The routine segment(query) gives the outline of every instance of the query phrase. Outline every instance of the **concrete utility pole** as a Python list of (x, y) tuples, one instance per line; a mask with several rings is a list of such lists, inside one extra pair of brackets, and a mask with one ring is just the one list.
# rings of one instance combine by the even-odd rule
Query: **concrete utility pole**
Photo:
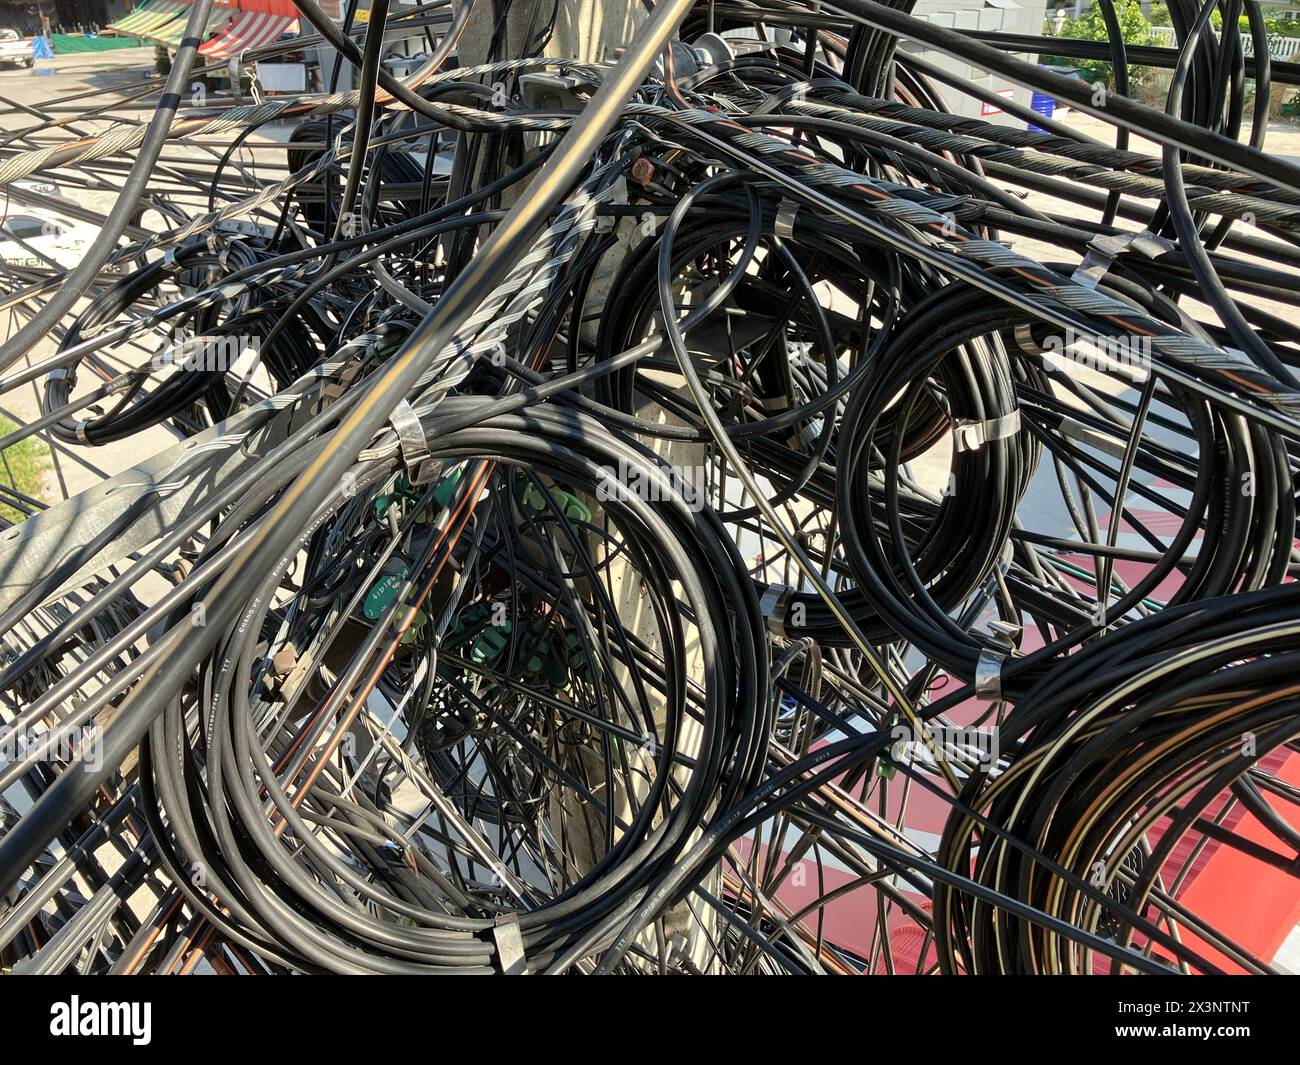
[[(553, 29), (541, 50), (542, 55), (591, 63), (612, 63), (650, 12), (640, 0), (558, 0)], [(498, 55), (518, 56), (525, 52), (529, 38), (537, 34), (530, 5), (515, 3), (506, 15), (503, 27), (498, 19), (499, 3), (493, 0), (492, 17), (475, 17), (465, 30), (458, 49), (461, 67), (487, 62), (495, 32), (502, 35)], [(692, 906), (682, 904), (664, 917), (667, 938), (682, 945), (695, 966), (706, 971), (713, 967), (713, 948), (720, 923), (707, 905), (697, 899)], [(611, 574), (621, 623), (655, 651), (662, 651), (652, 609), (647, 606), (639, 572), (617, 562)], [(707, 454), (703, 445), (672, 443), (645, 437), (641, 440), (679, 470), (697, 470)], [(591, 287), (589, 313), (609, 289), (620, 263), (613, 252), (605, 257)], [(586, 835), (583, 805), (558, 803), (562, 808), (555, 812), (573, 840)], [(682, 750), (689, 755), (701, 739), (699, 726), (689, 721), (682, 723)], [(636, 796), (612, 795), (611, 811), (622, 819), (631, 813)], [(659, 404), (647, 404), (640, 417), (676, 422)], [(692, 681), (703, 676), (696, 646), (691, 647), (687, 665)], [(702, 885), (715, 897), (721, 893), (721, 870), (716, 870)], [(598, 782), (604, 769), (594, 757), (585, 765), (590, 779)], [(644, 751), (637, 754), (646, 770), (653, 771), (654, 756)], [(650, 931), (641, 942), (653, 955), (658, 949)], [(654, 716), (662, 736), (665, 710), (661, 705)], [(601, 856), (594, 852), (584, 856), (589, 867)], [(631, 683), (625, 674), (621, 682)], [(595, 508), (601, 504), (587, 500)]]
[[(608, 62), (630, 41), (636, 29), (650, 12), (639, 0), (557, 0), (558, 6), (553, 30), (542, 52), (547, 56), (575, 59), (582, 62)], [(463, 33), (460, 48), (463, 66), (483, 61), (498, 23), (497, 14), (501, 5), (496, 0), (491, 4), (492, 18), (474, 18)], [(528, 35), (536, 32), (531, 5), (515, 3), (505, 19), (503, 52), (517, 56), (523, 49)]]

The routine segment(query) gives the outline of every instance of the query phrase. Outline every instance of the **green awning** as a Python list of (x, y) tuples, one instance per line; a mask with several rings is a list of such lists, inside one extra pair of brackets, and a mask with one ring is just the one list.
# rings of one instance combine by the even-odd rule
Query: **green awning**
[[(155, 38), (159, 30), (171, 23), (188, 10), (188, 4), (177, 2), (177, 0), (146, 0), (146, 2), (119, 20), (104, 28), (102, 32), (125, 36), (144, 38)], [(184, 29), (183, 19), (180, 23), (180, 29)]]
[[(159, 29), (147, 35), (149, 39), (172, 48), (179, 48), (183, 38), (188, 18), (188, 7), (182, 7), (182, 14)], [(224, 26), (231, 18), (231, 9), (214, 7), (210, 11), (206, 24), (199, 33), (200, 44), (212, 33)]]

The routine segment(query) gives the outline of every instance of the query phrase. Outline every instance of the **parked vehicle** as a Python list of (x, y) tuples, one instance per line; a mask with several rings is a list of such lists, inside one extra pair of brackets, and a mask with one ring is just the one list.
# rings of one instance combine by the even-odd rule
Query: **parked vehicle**
[(25, 39), (16, 31), (12, 29), (0, 29), (0, 64), (21, 65), (29, 68), (33, 67), (35, 62), (33, 40)]
[[(0, 265), (49, 271), (72, 269), (80, 262), (99, 233), (99, 226), (75, 218), (71, 213), (65, 215), (54, 206), (35, 206), (0, 194)], [(57, 186), (37, 181), (24, 181), (16, 184), (59, 200)], [(121, 265), (105, 268), (103, 274), (112, 275), (123, 272)]]

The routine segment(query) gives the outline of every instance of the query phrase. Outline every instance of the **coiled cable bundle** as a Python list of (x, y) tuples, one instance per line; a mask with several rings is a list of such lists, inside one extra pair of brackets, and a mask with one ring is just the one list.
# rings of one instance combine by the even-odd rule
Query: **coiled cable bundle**
[[(1297, 888), (1295, 661), (1300, 367), (1300, 169), (1270, 142), (1263, 101), (1300, 71), (1270, 59), (1260, 10), (1171, 0), (1173, 48), (1125, 45), (1115, 4), (1100, 0), (1108, 42), (953, 30), (875, 0), (664, 0), (637, 11), (630, 40), (571, 43), (560, 8), (450, 0), (328, 16), (314, 0), (296, 0), (304, 35), (251, 50), (234, 65), (328, 50), (311, 91), (245, 98), (209, 83), (178, 112), (188, 78), (220, 75), (196, 50), (207, 5), (193, 4), (173, 76), (14, 106), (0, 144), (0, 184), (16, 204), (95, 227), (74, 256), (22, 219), (1, 229), (0, 303), (15, 328), (0, 344), (1, 448), (13, 483), (0, 489), (0, 959), (31, 973), (1270, 973)], [(1106, 94), (1023, 57), (1110, 63)]]
[[(935, 892), (935, 941), (945, 970), (978, 973), (1074, 973), (1126, 971), (1123, 962), (1100, 957), (1032, 916), (1039, 912), (1184, 972), (1270, 972), (1271, 966), (1179, 900), (1183, 883), (1217, 848), (1237, 848), (1263, 868), (1284, 869), (1299, 838), (1284, 813), (1286, 798), (1269, 773), (1297, 740), (1296, 642), (1299, 595), (1291, 585), (1169, 609), (1086, 647), (1029, 690), (998, 728), (999, 772), (982, 771), (969, 779), (945, 828), (939, 853), (944, 866), (1033, 909), (1018, 914), (940, 884)], [(1226, 830), (1244, 815), (1267, 829), (1265, 842), (1245, 842)]]
[[(296, 645), (305, 654), (327, 654), (301, 601), (268, 611), (288, 558), (267, 569), (261, 592), (202, 669), (193, 712), (174, 699), (155, 723), (145, 748), (145, 795), (164, 860), (193, 904), (235, 942), (293, 968), (356, 972), (491, 971), (494, 926), (514, 912), (531, 965), (540, 965), (590, 935), (674, 861), (695, 825), (725, 811), (764, 765), (766, 648), (752, 586), (715, 518), (691, 504), (650, 456), (581, 415), (542, 411), (491, 418), (445, 434), (430, 425), (434, 460), (457, 472), (457, 498), (424, 512), (412, 501), (401, 554), (416, 561), (399, 583), (415, 592), (404, 605), (400, 592), (378, 616), (369, 607), (377, 592), (342, 581), (329, 595), (366, 601), (370, 654), (354, 660), (318, 702), (310, 691), (297, 701), (256, 666), (270, 656), (287, 675), (295, 668), (277, 656)], [(484, 598), (449, 600), (441, 614), (457, 617), (458, 640), (433, 638), (430, 600), (443, 565), (469, 565), (465, 541), (486, 585), (503, 554), (579, 561), (529, 574), (523, 558), (514, 567), (506, 648), (493, 646), (501, 627), (470, 630), (495, 612)], [(632, 644), (618, 624), (628, 600), (611, 599), (603, 569), (615, 555), (631, 557), (659, 613), (654, 634)], [(474, 708), (455, 765), (460, 791), (429, 758), (423, 725), (456, 695)], [(401, 693), (401, 721), (377, 737), (348, 732), (366, 688), (388, 681)], [(427, 827), (372, 778), (374, 764), (409, 759), (411, 779), (425, 792)], [(399, 507), (387, 494), (361, 491), (330, 520), (374, 520), (376, 505)], [(654, 504), (609, 488), (614, 470), (633, 471), (659, 485)], [(533, 535), (509, 543), (497, 509), (529, 511)], [(574, 803), (585, 807), (586, 833), (570, 841), (552, 821)], [(466, 418), (489, 404), (448, 399), (438, 417)], [(670, 581), (681, 584), (685, 618), (664, 597)], [(577, 678), (568, 675), (573, 649), (591, 640)], [(549, 890), (525, 879), (534, 863), (549, 870)], [(479, 794), (489, 798), (493, 834), (481, 831)], [(342, 852), (369, 866), (364, 879), (339, 860)], [(335, 877), (347, 884), (360, 906), (336, 896)], [(606, 799), (617, 776), (623, 801), (615, 810)], [(658, 690), (663, 710), (652, 716), (646, 688)], [(422, 884), (428, 877), (451, 897), (436, 900)], [(257, 511), (250, 502), (225, 520), (239, 522)], [(697, 656), (704, 673), (692, 682), (687, 661)], [(358, 754), (357, 739), (372, 743), (372, 761)], [(486, 492), (468, 525), (469, 501)], [(324, 559), (315, 559), (313, 578), (324, 577)], [(545, 583), (557, 571), (567, 574), (561, 586)], [(383, 482), (359, 471), (358, 485)], [(599, 500), (599, 518), (582, 499)], [(408, 847), (416, 831), (426, 846)], [(355, 573), (357, 558), (338, 562)]]

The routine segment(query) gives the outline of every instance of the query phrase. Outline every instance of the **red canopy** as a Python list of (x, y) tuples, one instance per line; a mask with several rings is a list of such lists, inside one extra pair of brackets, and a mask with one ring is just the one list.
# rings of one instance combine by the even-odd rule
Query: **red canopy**
[[(290, 15), (244, 10), (235, 15), (232, 22), (216, 36), (200, 46), (199, 51), (206, 59), (213, 60), (225, 59), (273, 42), (283, 34), (297, 27), (297, 20)], [(244, 0), (244, 3), (280, 3), (280, 0)]]

